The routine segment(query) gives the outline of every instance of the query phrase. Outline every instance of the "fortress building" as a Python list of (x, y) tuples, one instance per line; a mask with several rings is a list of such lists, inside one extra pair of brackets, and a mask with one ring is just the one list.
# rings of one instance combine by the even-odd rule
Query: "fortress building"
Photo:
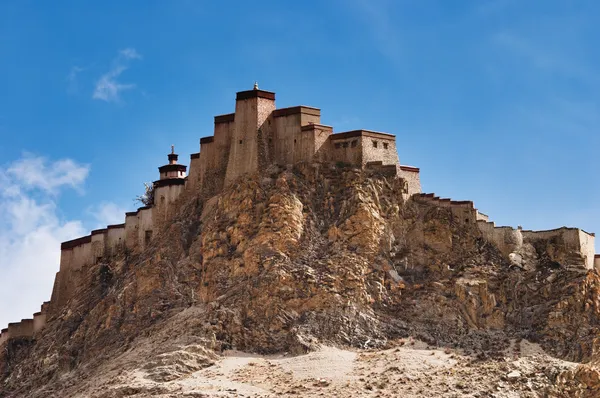
[(575, 228), (564, 228), (548, 231), (526, 231), (509, 227), (497, 227), (469, 201), (455, 201), (440, 198), (432, 194), (422, 194), (418, 168), (400, 164), (394, 135), (362, 129), (335, 133), (332, 127), (321, 124), (321, 110), (307, 105), (276, 109), (275, 93), (262, 90), (255, 84), (253, 89), (236, 93), (235, 112), (214, 117), (214, 134), (200, 139), (200, 151), (191, 155), (189, 169), (179, 162), (173, 146), (168, 156), (168, 163), (158, 168), (160, 178), (153, 183), (153, 194), (146, 206), (125, 214), (124, 223), (93, 231), (90, 235), (62, 243), (60, 267), (55, 279), (51, 300), (43, 304), (40, 311), (33, 318), (10, 324), (0, 333), (0, 345), (11, 338), (32, 336), (44, 327), (46, 319), (59, 315), (66, 303), (74, 297), (91, 267), (104, 267), (115, 254), (143, 250), (152, 240), (154, 232), (164, 223), (175, 208), (174, 204), (184, 192), (202, 189), (215, 194), (244, 175), (264, 170), (273, 164), (286, 166), (302, 162), (347, 165), (372, 170), (404, 180), (404, 198), (450, 208), (454, 217), (466, 223), (477, 225), (483, 238), (496, 246), (501, 252), (517, 262), (519, 249), (523, 244), (550, 239), (559, 243), (575, 255), (570, 261), (573, 267), (583, 270), (600, 267), (600, 256), (594, 256), (594, 235)]

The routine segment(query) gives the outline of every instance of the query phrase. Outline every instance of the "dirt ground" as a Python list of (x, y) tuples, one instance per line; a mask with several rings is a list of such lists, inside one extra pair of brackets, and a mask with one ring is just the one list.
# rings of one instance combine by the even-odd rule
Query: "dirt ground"
[[(395, 341), (392, 348), (384, 350), (350, 350), (324, 346), (317, 351), (302, 356), (259, 356), (236, 351), (225, 351), (221, 357), (193, 344), (169, 353), (164, 353), (144, 364), (127, 370), (120, 369), (118, 377), (108, 371), (105, 378), (96, 378), (87, 391), (81, 391), (73, 396), (90, 397), (280, 397), (468, 397), (543, 397), (547, 388), (559, 373), (568, 369), (574, 369), (577, 364), (552, 358), (537, 345), (526, 341), (513, 341), (503, 357), (492, 359), (479, 359), (456, 350), (430, 347), (425, 343), (411, 339)], [(137, 355), (133, 351), (121, 357), (120, 364), (128, 364), (128, 355)]]

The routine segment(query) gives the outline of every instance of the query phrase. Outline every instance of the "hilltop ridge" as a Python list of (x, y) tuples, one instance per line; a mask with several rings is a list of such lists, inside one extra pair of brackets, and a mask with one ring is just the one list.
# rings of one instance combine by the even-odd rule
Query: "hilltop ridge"
[[(301, 118), (316, 117), (314, 108), (274, 110), (259, 104), (275, 96), (256, 91), (238, 93), (235, 115), (215, 117), (215, 139), (202, 139), (200, 155), (192, 154), (189, 175), (173, 150), (155, 183), (152, 204), (127, 214), (124, 222), (62, 244), (61, 264), (50, 300), (33, 320), (9, 325), (0, 338), (0, 395), (11, 397), (73, 397), (176, 396), (185, 389), (187, 396), (236, 396), (234, 391), (199, 390), (185, 381), (201, 376), (218, 385), (212, 370), (223, 366), (223, 353), (242, 351), (264, 355), (326, 355), (356, 364), (360, 357), (376, 368), (380, 357), (393, 368), (383, 383), (384, 368), (373, 372), (382, 386), (379, 392), (393, 395), (396, 388), (386, 384), (391, 380), (401, 384), (402, 346), (418, 341), (465, 377), (470, 365), (488, 373), (472, 394), (491, 394), (506, 383), (506, 366), (520, 366), (519, 349), (535, 342), (546, 353), (527, 360), (528, 374), (514, 379), (499, 396), (544, 396), (594, 396), (600, 388), (597, 366), (600, 323), (600, 276), (594, 265), (593, 234), (571, 227), (539, 232), (496, 226), (469, 201), (457, 201), (421, 193), (417, 167), (401, 166), (397, 156), (388, 157), (393, 136), (365, 131), (325, 135), (309, 152), (308, 160), (300, 158), (277, 138), (293, 146), (296, 135), (310, 131), (314, 139), (323, 132)], [(339, 383), (315, 381), (303, 386), (305, 395), (342, 394), (360, 390), (364, 396), (376, 396), (377, 390), (366, 380), (343, 378)], [(291, 392), (269, 384), (246, 367), (230, 377), (253, 375), (244, 382), (254, 386), (243, 393), (261, 396)], [(254, 156), (241, 147), (226, 153), (205, 148), (218, 143), (223, 124), (232, 124), (229, 148), (250, 143)], [(265, 122), (289, 116), (291, 121), (266, 133)], [(448, 396), (465, 392), (453, 378), (453, 386), (437, 391)], [(426, 388), (411, 379), (405, 388)], [(205, 167), (217, 158), (224, 167)], [(427, 390), (412, 391), (413, 396), (427, 396)], [(344, 349), (332, 354), (330, 345)], [(440, 381), (447, 368), (440, 365)], [(291, 155), (290, 162), (277, 159)]]

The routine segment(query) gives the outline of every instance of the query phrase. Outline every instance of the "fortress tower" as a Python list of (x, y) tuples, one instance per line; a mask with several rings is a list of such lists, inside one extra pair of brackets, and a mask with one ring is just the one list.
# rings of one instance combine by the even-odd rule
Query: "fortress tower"
[(258, 171), (260, 164), (266, 162), (268, 142), (269, 127), (267, 121), (270, 115), (275, 109), (275, 93), (258, 89), (258, 85), (255, 82), (254, 89), (237, 93), (234, 121), (235, 127), (231, 138), (228, 163), (225, 178), (225, 184), (244, 174)]
[(152, 218), (156, 221), (163, 220), (166, 216), (169, 203), (174, 202), (184, 189), (186, 181), (186, 174), (187, 166), (177, 163), (178, 156), (174, 151), (174, 146), (171, 146), (171, 152), (168, 156), (168, 164), (158, 167), (160, 178), (153, 183), (154, 193), (154, 205), (155, 213)]

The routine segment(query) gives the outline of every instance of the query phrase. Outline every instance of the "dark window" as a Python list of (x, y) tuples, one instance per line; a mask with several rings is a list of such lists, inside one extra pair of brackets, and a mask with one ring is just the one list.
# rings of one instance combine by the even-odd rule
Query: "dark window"
[(242, 144), (243, 141), (241, 140), (239, 140), (239, 144)]
[(294, 139), (294, 143), (298, 142), (296, 141), (298, 140)]
[(384, 149), (388, 149), (388, 143), (383, 143), (383, 147)]
[(353, 140), (351, 143), (351, 147), (356, 147), (357, 145), (357, 140)]
[(152, 237), (152, 230), (148, 230), (146, 231), (145, 232), (145, 244), (147, 244), (151, 241)]
[(373, 147), (376, 148), (377, 148), (377, 141), (372, 141)]
[(344, 148), (347, 148), (348, 146), (348, 142), (344, 142), (343, 145)]
[(336, 149), (341, 147), (341, 144), (339, 143), (335, 143), (335, 147)]

